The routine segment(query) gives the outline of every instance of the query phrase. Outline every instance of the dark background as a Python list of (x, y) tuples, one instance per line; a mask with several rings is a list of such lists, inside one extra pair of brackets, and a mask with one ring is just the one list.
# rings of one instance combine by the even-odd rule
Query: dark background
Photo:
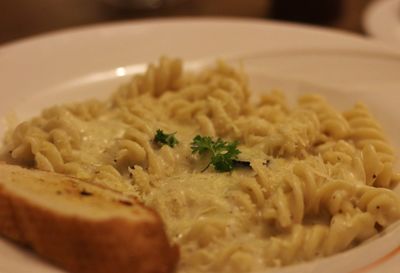
[(356, 32), (362, 33), (361, 22), (362, 12), (371, 0), (0, 0), (0, 44), (33, 35), (66, 28), (103, 22), (123, 20), (131, 20), (155, 17), (188, 16), (228, 16), (273, 19), (314, 24)]

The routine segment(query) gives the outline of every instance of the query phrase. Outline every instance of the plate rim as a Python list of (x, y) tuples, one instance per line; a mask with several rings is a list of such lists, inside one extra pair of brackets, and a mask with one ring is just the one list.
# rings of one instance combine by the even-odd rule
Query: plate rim
[(205, 24), (209, 23), (216, 24), (237, 24), (258, 26), (263, 25), (267, 27), (280, 27), (296, 29), (302, 31), (312, 31), (320, 33), (328, 34), (346, 39), (352, 39), (365, 44), (379, 47), (383, 50), (395, 51), (400, 54), (400, 50), (370, 39), (361, 33), (358, 33), (332, 27), (315, 25), (305, 23), (301, 23), (279, 20), (274, 20), (266, 18), (254, 18), (226, 16), (204, 16), (200, 17), (186, 16), (180, 16), (178, 17), (161, 17), (149, 18), (131, 19), (115, 21), (108, 21), (78, 26), (74, 26), (58, 29), (48, 31), (23, 37), (8, 41), (0, 45), (0, 54), (8, 50), (23, 46), (28, 46), (32, 44), (39, 43), (51, 39), (59, 38), (93, 32), (101, 30), (110, 30), (132, 26), (137, 28), (159, 24), (189, 23), (190, 24)]
[[(382, 12), (391, 11), (391, 6), (396, 6), (398, 11), (397, 14), (393, 9), (393, 13), (390, 13), (390, 15), (399, 14), (397, 21), (395, 17), (389, 19), (397, 22), (399, 30), (400, 32), (400, 0), (374, 0), (368, 5), (363, 13), (362, 18), (362, 24), (363, 28), (366, 33), (374, 38), (378, 39), (380, 41), (394, 43), (396, 46), (396, 43), (400, 42), (400, 35), (398, 39), (393, 35), (388, 35), (387, 32), (381, 32), (382, 26), (377, 24), (376, 17), (382, 18)], [(393, 28), (396, 26), (392, 25), (389, 27)]]

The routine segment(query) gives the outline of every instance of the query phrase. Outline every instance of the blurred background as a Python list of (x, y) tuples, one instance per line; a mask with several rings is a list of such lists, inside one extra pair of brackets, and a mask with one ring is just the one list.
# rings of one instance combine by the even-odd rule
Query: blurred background
[(90, 24), (122, 20), (134, 20), (155, 17), (190, 16), (224, 16), (245, 17), (265, 19), (273, 19), (306, 23), (325, 26), (360, 33), (364, 33), (361, 25), (363, 12), (371, 0), (0, 0), (0, 45), (5, 43), (29, 36), (56, 30)]

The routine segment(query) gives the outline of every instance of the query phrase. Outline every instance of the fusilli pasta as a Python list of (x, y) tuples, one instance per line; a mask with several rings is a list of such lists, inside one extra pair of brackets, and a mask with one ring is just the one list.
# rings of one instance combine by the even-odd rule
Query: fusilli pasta
[[(236, 69), (222, 61), (217, 61), (215, 65), (198, 72), (184, 72), (181, 60), (162, 57), (158, 64), (150, 64), (145, 72), (134, 76), (105, 101), (90, 100), (86, 102), (54, 107), (44, 110), (42, 114), (11, 129), (5, 140), (6, 153), (1, 155), (5, 161), (48, 171), (62, 173), (98, 183), (135, 196), (160, 214), (164, 221), (170, 238), (180, 245), (182, 258), (179, 267), (180, 272), (247, 272), (271, 266), (280, 266), (328, 256), (353, 247), (377, 233), (400, 218), (400, 198), (391, 190), (399, 180), (400, 176), (394, 172), (395, 158), (392, 146), (388, 142), (381, 127), (364, 104), (358, 104), (352, 109), (343, 113), (328, 103), (323, 97), (313, 94), (301, 96), (295, 105), (290, 105), (283, 93), (277, 90), (262, 95), (256, 100), (251, 100), (247, 77), (242, 68)], [(221, 173), (210, 167), (207, 158), (192, 153), (191, 143), (196, 134), (238, 142), (239, 153), (233, 171)], [(158, 143), (154, 138), (157, 130), (173, 134), (178, 141), (170, 146)]]

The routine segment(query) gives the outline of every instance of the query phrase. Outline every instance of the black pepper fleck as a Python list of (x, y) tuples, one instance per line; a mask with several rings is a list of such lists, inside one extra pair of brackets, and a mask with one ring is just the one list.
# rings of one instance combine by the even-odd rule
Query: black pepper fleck
[(94, 194), (90, 192), (89, 192), (84, 189), (80, 191), (80, 195), (85, 196), (91, 196)]
[(121, 199), (119, 199), (118, 202), (126, 206), (133, 206), (133, 203), (129, 201)]
[(381, 224), (375, 223), (374, 228), (379, 232), (381, 232), (383, 230), (383, 226), (379, 225)]
[(263, 163), (264, 166), (268, 167), (271, 161), (269, 159), (265, 161)]

